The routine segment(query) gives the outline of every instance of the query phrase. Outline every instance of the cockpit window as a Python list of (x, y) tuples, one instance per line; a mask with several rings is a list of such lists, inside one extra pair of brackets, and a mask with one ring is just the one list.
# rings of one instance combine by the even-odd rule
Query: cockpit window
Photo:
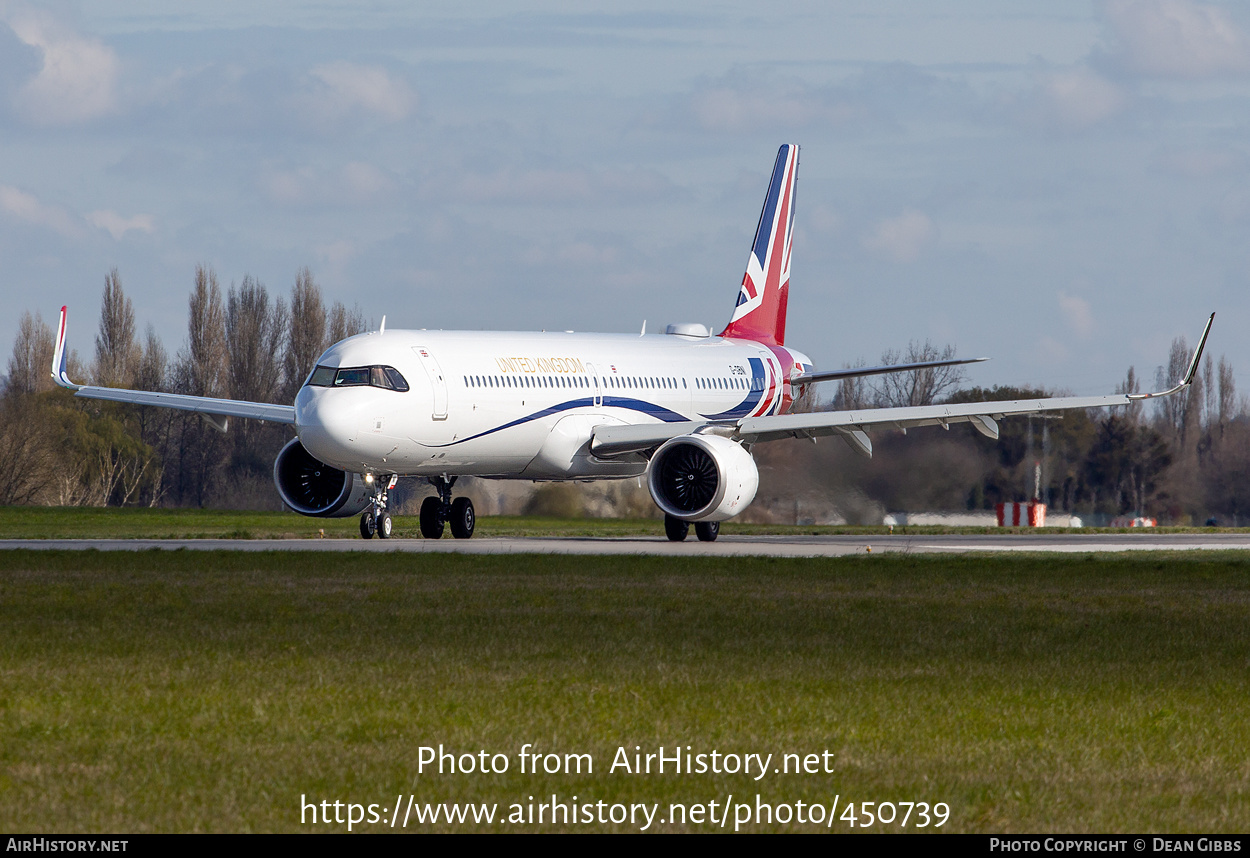
[(409, 386), (402, 374), (393, 367), (383, 366), (350, 367), (338, 368), (325, 366), (316, 366), (307, 383), (311, 386), (336, 387), (371, 386), (403, 392), (409, 391)]
[(336, 368), (327, 366), (317, 366), (309, 378), (307, 384), (313, 386), (332, 386), (335, 378)]
[(384, 366), (372, 366), (370, 370), (370, 382), (372, 386), (395, 390), (402, 392), (406, 391), (410, 388), (403, 376), (394, 367)]
[(366, 386), (370, 384), (370, 368), (364, 367), (362, 368), (340, 368), (337, 373), (334, 383), (334, 387), (362, 386)]

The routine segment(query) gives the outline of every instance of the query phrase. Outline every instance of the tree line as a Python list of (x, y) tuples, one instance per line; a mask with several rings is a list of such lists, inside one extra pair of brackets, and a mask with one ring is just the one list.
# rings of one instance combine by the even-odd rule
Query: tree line
[[(762, 474), (761, 499), (748, 515), (763, 516), (771, 509), (805, 506), (809, 514), (870, 521), (887, 511), (990, 509), (998, 502), (1041, 498), (1055, 511), (1104, 516), (1142, 514), (1177, 523), (1243, 523), (1250, 514), (1250, 409), (1237, 392), (1231, 364), (1206, 358), (1190, 388), (1167, 399), (1117, 408), (1067, 412), (1047, 418), (1004, 418), (995, 442), (964, 425), (910, 432), (874, 430), (874, 458), (863, 460), (832, 438), (818, 443), (778, 442), (755, 447)], [(38, 312), (21, 316), (0, 402), (0, 504), (193, 506), (231, 508), (280, 508), (271, 477), (274, 458), (292, 434), (290, 427), (236, 419), (226, 433), (196, 413), (79, 399), (54, 385), (50, 376), (55, 334)], [(309, 268), (298, 270), (288, 295), (275, 295), (251, 275), (223, 290), (213, 269), (196, 268), (189, 297), (186, 339), (172, 357), (151, 324), (141, 334), (117, 269), (105, 276), (93, 356), (88, 363), (72, 352), (67, 360), (70, 377), (80, 383), (289, 404), (324, 348), (367, 327), (361, 310), (336, 303), (328, 307)], [(947, 366), (808, 387), (796, 410), (849, 409), (1045, 397), (1058, 392), (1038, 389), (966, 387), (962, 368)], [(926, 342), (884, 352), (882, 365), (954, 359), (956, 350)], [(1178, 338), (1154, 375), (1154, 389), (1169, 387), (1184, 373), (1190, 354), (1185, 338)], [(1131, 367), (1116, 392), (1141, 392), (1142, 381)], [(597, 496), (580, 506), (599, 515), (613, 506)], [(578, 498), (563, 493), (561, 503), (575, 509)]]
[[(281, 505), (270, 481), (274, 457), (292, 435), (289, 427), (244, 420), (231, 421), (228, 432), (196, 413), (79, 399), (54, 385), (50, 373), (55, 334), (39, 312), (21, 316), (0, 404), (0, 504), (198, 506), (277, 508)], [(69, 376), (78, 383), (264, 402), (291, 403), (318, 355), (332, 343), (366, 329), (362, 310), (337, 302), (328, 308), (309, 268), (298, 271), (288, 298), (272, 295), (263, 283), (250, 276), (223, 291), (212, 267), (197, 266), (189, 299), (187, 337), (172, 358), (152, 324), (139, 336), (133, 305), (115, 268), (105, 278), (93, 359), (86, 363), (73, 351), (67, 358)]]

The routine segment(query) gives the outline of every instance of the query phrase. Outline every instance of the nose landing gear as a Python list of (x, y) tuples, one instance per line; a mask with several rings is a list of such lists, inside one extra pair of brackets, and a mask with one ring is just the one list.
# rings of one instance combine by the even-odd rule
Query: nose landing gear
[(375, 479), (375, 495), (369, 506), (361, 516), (360, 521), (360, 531), (362, 538), (369, 539), (375, 535), (383, 539), (388, 539), (392, 536), (393, 526), (392, 518), (386, 510), (388, 498), (387, 493), (397, 483), (397, 476), (393, 475), (384, 483)]
[(468, 497), (462, 497), (452, 500), (451, 491), (457, 478), (444, 476), (436, 478), (432, 477), (428, 479), (438, 492), (439, 497), (429, 497), (423, 501), (420, 511), (420, 529), (423, 537), (430, 539), (442, 538), (445, 524), (450, 524), (453, 537), (460, 539), (472, 538), (475, 528), (476, 517), (472, 502)]

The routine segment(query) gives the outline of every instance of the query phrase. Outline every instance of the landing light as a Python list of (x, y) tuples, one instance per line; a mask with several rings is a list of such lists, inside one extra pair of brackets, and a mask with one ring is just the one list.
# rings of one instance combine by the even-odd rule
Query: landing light
[(365, 483), (372, 484), (374, 480), (374, 475), (368, 472), (365, 476)]

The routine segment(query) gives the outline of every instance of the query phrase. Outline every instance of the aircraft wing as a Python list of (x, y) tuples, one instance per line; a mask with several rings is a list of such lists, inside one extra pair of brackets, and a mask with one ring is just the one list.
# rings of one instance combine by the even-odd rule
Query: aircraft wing
[(746, 418), (733, 421), (693, 421), (641, 425), (596, 427), (590, 449), (596, 456), (609, 457), (631, 453), (647, 453), (672, 438), (687, 434), (718, 434), (747, 443), (838, 434), (865, 455), (871, 455), (871, 441), (864, 429), (881, 426), (903, 429), (968, 422), (983, 435), (998, 439), (997, 420), (1009, 416), (1075, 409), (1109, 407), (1172, 395), (1189, 386), (1195, 375), (1214, 317), (1212, 312), (1182, 380), (1169, 390), (1151, 393), (963, 403), (907, 407), (818, 412)]
[(162, 407), (195, 412), (205, 415), (211, 425), (224, 432), (227, 424), (223, 418), (233, 417), (257, 419), (264, 421), (293, 425), (295, 421), (294, 407), (281, 405), (168, 393), (79, 385), (69, 379), (66, 366), (66, 332), (67, 310), (62, 306), (57, 340), (53, 358), (52, 377), (59, 386), (75, 391), (77, 397)]

